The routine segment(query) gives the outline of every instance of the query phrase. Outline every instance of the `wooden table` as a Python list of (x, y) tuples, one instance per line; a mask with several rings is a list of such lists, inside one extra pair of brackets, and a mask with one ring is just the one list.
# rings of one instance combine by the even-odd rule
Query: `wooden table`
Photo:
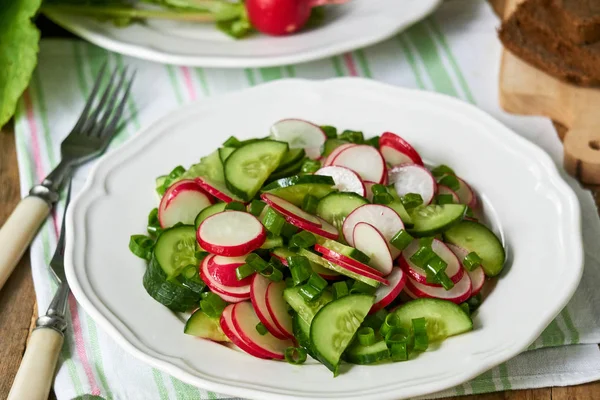
[[(27, 339), (37, 317), (36, 302), (31, 275), (29, 255), (25, 255), (0, 293), (0, 399), (6, 398), (24, 352)], [(20, 199), (20, 193), (13, 127), (10, 123), (0, 134), (0, 226), (5, 221)], [(502, 399), (521, 400), (573, 400), (600, 399), (600, 381), (588, 384), (570, 387), (501, 392), (483, 395), (466, 396), (456, 397), (451, 400), (475, 398), (483, 400), (498, 400)], [(67, 36), (66, 32), (46, 21), (41, 21), (39, 24), (45, 36)], [(597, 205), (600, 207), (600, 188), (596, 188), (594, 192)], [(496, 7), (501, 8), (503, 0), (489, 0)], [(558, 131), (564, 128), (557, 126)]]

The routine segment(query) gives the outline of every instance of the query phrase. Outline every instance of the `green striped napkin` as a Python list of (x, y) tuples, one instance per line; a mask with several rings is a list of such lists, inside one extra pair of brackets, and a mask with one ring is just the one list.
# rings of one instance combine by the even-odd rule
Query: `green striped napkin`
[[(446, 3), (431, 17), (403, 33), (373, 47), (310, 63), (273, 68), (251, 69), (210, 69), (166, 66), (121, 56), (80, 41), (50, 40), (42, 42), (39, 65), (29, 88), (20, 101), (15, 121), (18, 156), (23, 195), (59, 162), (59, 141), (75, 122), (101, 65), (106, 61), (111, 65), (134, 65), (138, 72), (134, 95), (127, 105), (127, 123), (113, 145), (117, 146), (160, 117), (188, 102), (286, 77), (321, 79), (343, 76), (363, 76), (396, 85), (440, 92), (477, 105), (549, 152), (557, 164), (561, 164), (562, 148), (548, 119), (509, 116), (500, 110), (497, 103), (497, 71), (501, 48), (494, 29), (498, 22), (487, 4), (483, 1), (455, 0)], [(586, 253), (584, 278), (578, 291), (570, 303), (532, 346), (531, 350), (467, 383), (433, 396), (443, 396), (558, 385), (571, 385), (600, 379), (600, 353), (596, 344), (600, 341), (600, 295), (593, 285), (600, 280), (600, 223), (590, 194), (581, 190), (573, 180), (566, 177), (579, 196), (584, 215), (583, 224)], [(55, 392), (59, 400), (95, 396), (110, 399), (212, 399), (226, 396), (192, 387), (135, 359), (123, 351), (71, 298), (69, 303), (70, 321), (55, 383)], [(33, 242), (31, 256), (34, 281), (40, 311), (45, 310), (56, 287), (46, 267), (56, 243), (59, 222), (54, 215)], [(87, 165), (75, 177), (75, 185), (81, 185), (89, 170)], [(533, 312), (523, 303), (523, 312)], [(62, 203), (55, 214), (62, 215)]]

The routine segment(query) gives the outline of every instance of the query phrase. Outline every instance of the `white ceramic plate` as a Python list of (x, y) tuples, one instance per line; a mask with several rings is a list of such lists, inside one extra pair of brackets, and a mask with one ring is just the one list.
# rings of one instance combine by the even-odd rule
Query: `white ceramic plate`
[[(398, 88), (367, 80), (347, 78), (318, 82), (299, 80), (280, 81), (186, 106), (157, 123), (100, 162), (67, 216), (66, 274), (74, 294), (83, 307), (120, 345), (137, 357), (186, 382), (221, 393), (259, 399), (398, 399), (434, 392), (457, 385), (513, 357), (528, 347), (566, 304), (576, 288), (582, 272), (582, 252), (579, 205), (573, 192), (558, 175), (555, 166), (544, 152), (475, 107), (443, 95)], [(378, 134), (388, 130), (399, 133), (415, 146), (427, 162), (449, 164), (478, 191), (488, 217), (510, 251), (507, 265), (496, 286), (474, 317), (475, 331), (445, 340), (437, 350), (424, 353), (410, 362), (368, 366), (354, 366), (336, 378), (321, 364), (309, 364), (300, 367), (281, 362), (261, 360), (210, 341), (201, 340), (183, 334), (184, 320), (147, 296), (141, 282), (145, 264), (130, 253), (127, 246), (130, 234), (145, 232), (147, 212), (156, 205), (153, 179), (179, 164), (189, 165), (216, 148), (232, 133), (242, 139), (266, 134), (271, 123), (287, 116)]]
[(442, 0), (353, 0), (346, 4), (329, 8), (326, 22), (320, 27), (285, 37), (273, 37), (258, 35), (235, 41), (219, 31), (211, 24), (195, 24), (166, 21), (135, 24), (125, 28), (119, 28), (110, 23), (72, 15), (53, 13), (47, 14), (50, 18), (67, 29), (93, 43), (112, 51), (157, 62), (182, 65), (212, 67), (262, 67), (300, 63), (319, 59), (374, 44), (391, 36), (428, 15), (440, 4)]

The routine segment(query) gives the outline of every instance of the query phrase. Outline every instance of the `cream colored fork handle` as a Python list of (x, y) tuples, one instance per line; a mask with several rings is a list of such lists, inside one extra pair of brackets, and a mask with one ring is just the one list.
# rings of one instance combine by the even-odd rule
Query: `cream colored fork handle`
[(47, 202), (36, 196), (29, 196), (21, 200), (21, 201), (5, 223), (0, 229), (0, 289), (1, 289), (16, 266), (38, 230), (49, 214), (50, 208)]
[(7, 400), (47, 400), (49, 392), (54, 376), (57, 360), (62, 347), (64, 338), (62, 334), (55, 330), (50, 328), (39, 328), (33, 331), (28, 343), (27, 348), (9, 394)]

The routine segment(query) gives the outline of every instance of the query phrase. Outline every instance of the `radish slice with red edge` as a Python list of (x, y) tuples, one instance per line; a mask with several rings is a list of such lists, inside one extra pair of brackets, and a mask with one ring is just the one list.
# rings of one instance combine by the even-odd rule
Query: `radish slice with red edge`
[[(472, 283), (472, 296), (473, 296), (479, 293), (484, 285), (486, 277), (482, 267), (480, 265), (472, 271), (467, 270), (463, 265), (463, 267), (468, 274), (471, 279)], [(464, 259), (469, 253), (466, 249), (452, 244), (447, 244), (448, 248), (455, 254), (461, 263)]]
[(409, 193), (413, 193), (420, 194), (425, 205), (430, 204), (436, 193), (437, 185), (435, 179), (427, 169), (421, 166), (414, 164), (403, 164), (392, 168), (389, 172), (389, 182), (394, 185), (396, 191), (399, 196), (403, 196)]
[[(390, 240), (402, 229), (404, 229), (404, 225), (399, 215), (392, 209), (383, 205), (367, 204), (359, 207), (349, 214), (342, 226), (342, 232), (346, 241), (350, 246), (354, 247), (354, 240), (353, 235), (355, 226), (361, 222), (365, 222), (373, 226), (382, 234), (389, 244)], [(394, 260), (401, 252), (390, 244), (389, 249)]]
[(382, 277), (380, 272), (369, 266), (351, 258), (333, 251), (318, 244), (315, 244), (315, 251), (321, 253), (322, 257), (327, 260), (338, 265), (339, 266), (357, 274), (377, 281), (385, 285), (389, 284), (388, 280)]
[(338, 166), (328, 166), (322, 168), (315, 172), (315, 175), (330, 176), (336, 184), (332, 187), (342, 192), (353, 192), (365, 198), (365, 186), (359, 176), (353, 171), (347, 168)]
[(158, 209), (158, 218), (162, 229), (171, 227), (178, 223), (193, 225), (195, 218), (201, 210), (211, 205), (213, 202), (207, 193), (193, 180), (181, 180), (170, 186), (163, 196)]
[(232, 318), (233, 324), (242, 339), (247, 342), (258, 351), (263, 352), (273, 359), (284, 359), (285, 350), (289, 347), (294, 346), (294, 342), (288, 339), (284, 340), (278, 339), (269, 333), (262, 335), (257, 331), (256, 326), (260, 321), (253, 308), (250, 302), (242, 302), (235, 305), (232, 312)]
[(389, 281), (389, 286), (379, 286), (375, 292), (375, 300), (369, 314), (373, 314), (383, 308), (387, 307), (400, 293), (405, 287), (407, 276), (401, 269), (396, 267), (392, 269), (392, 272), (386, 277)]
[(287, 335), (280, 330), (275, 323), (269, 311), (267, 304), (267, 290), (271, 281), (259, 274), (256, 274), (252, 281), (250, 294), (252, 304), (257, 315), (260, 320), (270, 333), (274, 336), (280, 339), (287, 339)]
[(292, 325), (292, 319), (287, 309), (287, 304), (283, 297), (283, 293), (286, 286), (285, 282), (273, 282), (269, 284), (266, 295), (266, 304), (271, 317), (278, 329), (289, 338), (293, 339), (294, 337)]
[(463, 180), (458, 177), (456, 177), (459, 183), (459, 188), (456, 193), (457, 193), (459, 200), (460, 198), (460, 203), (467, 205), (473, 209), (477, 207), (477, 199), (475, 194), (471, 187)]
[(370, 273), (383, 277), (384, 273), (374, 268), (355, 259), (345, 255), (337, 252), (327, 247), (325, 247), (317, 243), (314, 248), (314, 250), (322, 254), (327, 254), (331, 256), (355, 267), (356, 268), (362, 269)]
[(208, 217), (201, 223), (197, 231), (197, 240), (201, 247), (212, 254), (232, 257), (245, 255), (259, 248), (266, 241), (266, 230), (260, 221), (255, 217), (249, 213), (238, 211), (228, 210)]
[(207, 192), (218, 199), (224, 202), (228, 203), (234, 201), (245, 202), (234, 195), (226, 188), (224, 184), (216, 182), (204, 177), (195, 177), (195, 182), (203, 188)]
[[(320, 149), (327, 138), (325, 134), (319, 126), (307, 121), (299, 119), (285, 119), (279, 121), (272, 125), (270, 129), (271, 137), (275, 140), (288, 143), (290, 149), (298, 148), (307, 149)], [(318, 156), (320, 156), (320, 150)]]
[[(315, 263), (311, 263), (312, 270), (325, 279), (334, 281), (343, 278), (341, 274), (321, 266)], [(283, 265), (287, 267), (288, 265), (287, 259), (278, 255), (272, 252), (271, 255), (279, 260)]]
[(373, 185), (377, 184), (376, 182), (368, 181), (363, 181), (365, 188), (365, 197), (371, 202), (373, 201), (373, 197), (372, 188)]
[(428, 286), (418, 282), (409, 277), (407, 281), (406, 286), (415, 297), (424, 298), (436, 298), (450, 301), (459, 304), (467, 300), (471, 296), (472, 288), (471, 281), (468, 274), (463, 274), (462, 279), (457, 283), (456, 283), (452, 289), (446, 290), (442, 287), (438, 287)]
[(243, 339), (233, 324), (232, 314), (235, 304), (229, 304), (224, 310), (220, 318), (220, 326), (224, 333), (231, 341), (234, 344), (243, 351), (258, 358), (269, 359), (269, 355), (257, 348), (250, 345), (250, 343)]
[(423, 166), (423, 162), (418, 152), (405, 140), (396, 134), (389, 132), (384, 132), (380, 137), (379, 143), (381, 152), (384, 157), (386, 162), (393, 166), (409, 162)]
[(242, 287), (226, 286), (215, 281), (208, 271), (208, 267), (211, 262), (214, 255), (208, 255), (202, 262), (200, 266), (200, 278), (204, 281), (211, 291), (218, 295), (226, 301), (231, 302), (237, 302), (246, 300), (250, 298), (250, 285), (240, 286)]
[(357, 173), (361, 179), (373, 181), (380, 183), (385, 182), (386, 176), (386, 167), (384, 159), (377, 149), (368, 145), (356, 145), (343, 150), (336, 156), (331, 165), (346, 167)]
[(335, 227), (319, 217), (317, 217), (321, 224), (320, 228), (311, 224), (306, 224), (303, 229), (310, 232), (324, 237), (330, 239), (337, 240), (339, 236), (339, 232)]
[(447, 194), (451, 195), (454, 203), (460, 203), (460, 201), (459, 197), (457, 193), (447, 186), (438, 184), (437, 187), (437, 193), (438, 195)]
[(208, 264), (207, 273), (211, 276), (213, 280), (221, 285), (226, 286), (239, 287), (249, 285), (252, 281), (252, 275), (241, 280), (238, 280), (236, 274), (236, 269), (245, 263), (245, 256), (241, 257), (230, 257), (216, 256), (211, 258)]
[(321, 226), (321, 221), (316, 217), (304, 211), (295, 205), (279, 197), (269, 193), (263, 193), (261, 196), (262, 200), (274, 209), (283, 215), (287, 222), (299, 228), (304, 229), (308, 225), (319, 227)]
[(393, 266), (393, 260), (390, 251), (388, 242), (376, 228), (365, 222), (361, 222), (355, 225), (353, 233), (353, 240), (355, 248), (363, 252), (370, 258), (369, 265), (379, 271), (385, 276), (391, 273)]
[[(448, 264), (445, 271), (451, 281), (456, 284), (462, 279), (464, 272), (460, 261), (448, 246), (444, 243), (437, 239), (434, 239), (431, 246), (432, 250), (445, 262)], [(400, 265), (409, 276), (416, 281), (425, 285), (436, 287), (441, 287), (441, 284), (427, 283), (427, 274), (425, 269), (419, 267), (412, 262), (410, 258), (420, 247), (419, 240), (413, 240), (403, 251), (400, 258)]]
[(332, 151), (329, 156), (327, 156), (323, 164), (324, 167), (332, 165), (333, 162), (337, 156), (341, 151), (350, 147), (356, 146), (357, 145), (351, 143), (347, 143), (339, 146)]

